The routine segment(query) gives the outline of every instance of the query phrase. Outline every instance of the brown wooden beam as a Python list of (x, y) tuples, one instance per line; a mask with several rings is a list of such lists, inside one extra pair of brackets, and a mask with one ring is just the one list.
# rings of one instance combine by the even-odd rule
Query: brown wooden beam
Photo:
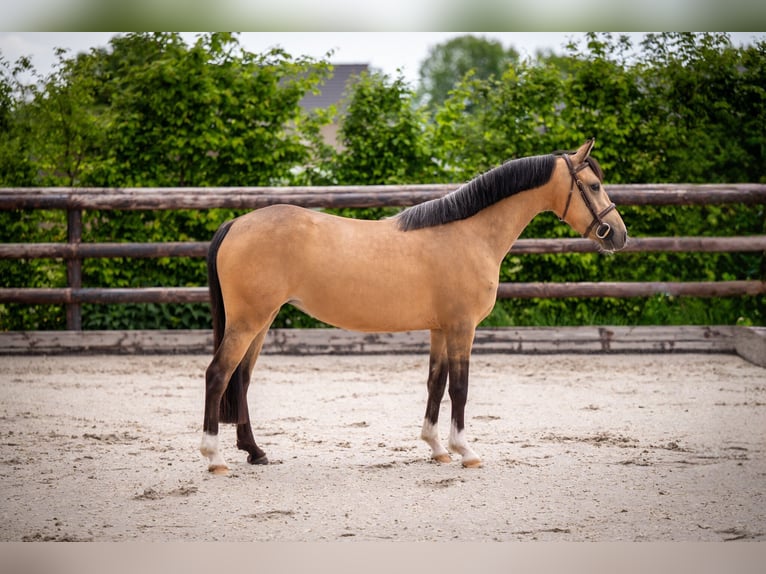
[[(722, 297), (766, 294), (766, 282), (749, 280), (735, 281), (707, 282), (596, 282), (548, 283), (542, 282), (520, 283), (503, 283), (499, 285), (497, 295), (499, 299), (516, 298), (645, 297), (656, 295), (705, 297)], [(153, 287), (149, 288), (116, 288), (112, 289), (94, 288), (71, 289), (63, 288), (0, 288), (0, 303), (53, 304), (92, 303), (112, 304), (123, 303), (205, 303), (209, 301), (208, 289), (204, 287)]]
[[(528, 327), (482, 328), (477, 330), (472, 352), (476, 354), (489, 353), (652, 353), (690, 352), (699, 353), (739, 353), (739, 339), (747, 335), (759, 333), (763, 344), (766, 330), (726, 326), (643, 326), (639, 327), (587, 326), (583, 327)], [(201, 330), (54, 331), (0, 332), (0, 355), (80, 354), (213, 353), (212, 329)], [(428, 331), (393, 333), (362, 333), (333, 329), (271, 329), (267, 332), (263, 354), (309, 355), (326, 354), (388, 354), (407, 353), (428, 354)], [(755, 352), (764, 350), (761, 345)]]
[(206, 257), (209, 242), (156, 242), (154, 243), (84, 243), (76, 244), (54, 243), (28, 243), (0, 244), (0, 259), (73, 258), (114, 258), (118, 257), (137, 258), (180, 257)]
[(498, 286), (498, 299), (517, 298), (614, 297), (618, 298), (637, 297), (645, 297), (657, 295), (705, 297), (721, 297), (766, 294), (766, 282), (762, 281), (743, 280), (739, 281), (703, 282), (576, 282), (548, 283), (544, 282), (532, 283), (503, 283)]
[[(0, 188), (0, 209), (117, 209), (121, 210), (230, 208), (253, 209), (279, 203), (289, 203), (313, 208), (342, 207), (356, 208), (393, 206), (404, 207), (440, 197), (457, 188), (457, 184), (429, 184), (423, 185), (381, 186), (289, 187), (169, 188)], [(736, 203), (755, 204), (766, 204), (766, 184), (623, 184), (607, 185), (608, 194), (617, 205), (691, 205)]]

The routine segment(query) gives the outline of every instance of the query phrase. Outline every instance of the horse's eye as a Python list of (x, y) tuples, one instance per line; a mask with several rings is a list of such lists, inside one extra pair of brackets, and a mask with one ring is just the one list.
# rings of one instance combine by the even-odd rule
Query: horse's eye
[(595, 192), (598, 192), (600, 189), (600, 183), (594, 183), (590, 185), (591, 190)]

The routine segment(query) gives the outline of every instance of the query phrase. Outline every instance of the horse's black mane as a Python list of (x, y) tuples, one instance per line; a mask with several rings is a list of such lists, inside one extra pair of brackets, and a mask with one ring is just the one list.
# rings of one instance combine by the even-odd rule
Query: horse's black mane
[(554, 169), (556, 154), (543, 155), (521, 158), (509, 161), (482, 174), (445, 196), (416, 205), (405, 210), (397, 216), (397, 222), (400, 229), (406, 231), (441, 225), (470, 217), (489, 206), (516, 193), (542, 186), (550, 180)]

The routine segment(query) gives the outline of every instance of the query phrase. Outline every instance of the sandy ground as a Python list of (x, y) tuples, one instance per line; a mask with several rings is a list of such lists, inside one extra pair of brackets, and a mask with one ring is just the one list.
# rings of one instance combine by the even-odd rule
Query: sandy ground
[[(206, 356), (128, 356), (0, 357), (0, 478), (2, 486), (0, 540), (162, 541), (181, 540), (270, 541), (447, 540), (676, 541), (766, 540), (766, 371), (734, 355), (477, 355), (473, 359), (467, 416), (468, 437), (485, 464), (479, 469), (463, 469), (457, 461), (444, 465), (429, 461), (429, 448), (417, 438), (425, 409), (427, 356), (262, 356), (249, 397), (256, 437), (273, 464), (252, 467), (235, 447), (234, 426), (222, 427), (222, 446), (232, 471), (225, 477), (210, 475), (199, 452)], [(447, 442), (449, 398), (443, 402), (441, 434)]]

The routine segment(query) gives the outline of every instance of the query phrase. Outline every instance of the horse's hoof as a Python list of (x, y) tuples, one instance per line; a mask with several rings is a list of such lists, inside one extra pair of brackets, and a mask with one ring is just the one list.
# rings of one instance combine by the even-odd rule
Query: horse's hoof
[(469, 459), (471, 460), (466, 460), (462, 461), (462, 466), (466, 468), (480, 468), (482, 465), (482, 461), (479, 459)]
[(256, 465), (265, 465), (269, 464), (269, 462), (267, 457), (265, 454), (257, 458), (253, 458), (253, 456), (249, 455), (247, 460), (249, 464)]
[(442, 453), (444, 454), (434, 455), (433, 454), (432, 459), (437, 462), (442, 463), (450, 463), (452, 460), (449, 454), (447, 453)]
[(229, 470), (227, 466), (225, 465), (210, 465), (208, 468), (209, 472), (216, 475), (227, 475)]

